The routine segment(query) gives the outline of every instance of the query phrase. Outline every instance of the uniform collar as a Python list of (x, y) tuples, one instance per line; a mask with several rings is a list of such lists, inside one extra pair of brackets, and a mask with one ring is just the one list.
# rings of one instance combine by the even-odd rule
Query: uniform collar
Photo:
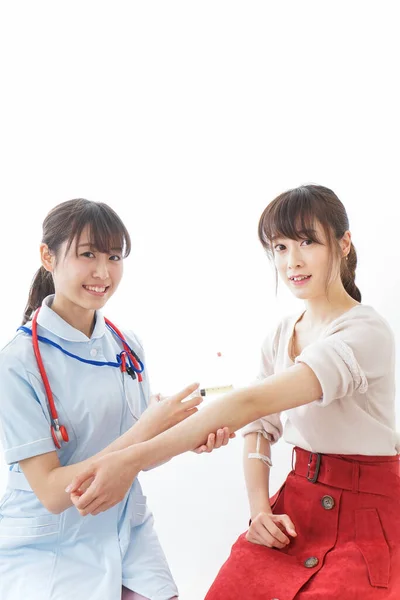
[(50, 332), (62, 339), (73, 342), (86, 342), (90, 339), (90, 340), (101, 338), (105, 332), (105, 323), (103, 315), (100, 311), (96, 311), (96, 320), (94, 330), (90, 338), (81, 332), (73, 327), (64, 320), (55, 312), (50, 308), (55, 295), (51, 295), (44, 298), (37, 320), (38, 324)]

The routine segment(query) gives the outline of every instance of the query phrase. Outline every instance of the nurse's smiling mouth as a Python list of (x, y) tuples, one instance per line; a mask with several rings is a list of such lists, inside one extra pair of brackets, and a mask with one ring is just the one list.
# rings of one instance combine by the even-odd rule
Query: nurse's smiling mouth
[(89, 293), (92, 295), (99, 296), (104, 296), (107, 292), (110, 286), (93, 286), (83, 285), (82, 287)]

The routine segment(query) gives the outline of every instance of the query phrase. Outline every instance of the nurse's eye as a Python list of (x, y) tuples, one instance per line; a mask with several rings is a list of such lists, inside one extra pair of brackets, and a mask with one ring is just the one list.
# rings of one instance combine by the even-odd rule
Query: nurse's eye
[(282, 244), (277, 244), (274, 246), (274, 250), (277, 252), (282, 252), (285, 248), (286, 247)]
[(122, 260), (122, 257), (118, 255), (111, 255), (109, 258), (109, 260), (114, 261), (118, 261)]
[(87, 252), (84, 252), (80, 255), (88, 258), (90, 258), (95, 257), (94, 253), (89, 251), (85, 251)]
[(313, 244), (313, 241), (309, 239), (304, 240), (302, 241), (301, 245), (305, 245), (307, 246)]

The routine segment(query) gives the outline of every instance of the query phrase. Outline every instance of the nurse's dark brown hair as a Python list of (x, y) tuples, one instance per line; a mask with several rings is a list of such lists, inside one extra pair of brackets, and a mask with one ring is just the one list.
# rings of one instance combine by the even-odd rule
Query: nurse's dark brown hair
[(353, 243), (347, 258), (342, 257), (339, 241), (349, 229), (349, 220), (345, 209), (342, 203), (333, 191), (328, 188), (317, 185), (305, 185), (300, 187), (286, 191), (273, 200), (264, 210), (259, 221), (258, 232), (259, 238), (269, 257), (273, 259), (273, 244), (275, 239), (279, 237), (300, 240), (308, 239), (318, 244), (323, 243), (316, 235), (315, 226), (318, 221), (323, 228), (331, 254), (330, 269), (328, 275), (327, 284), (331, 276), (335, 256), (340, 260), (340, 274), (343, 285), (348, 294), (357, 301), (361, 303), (361, 294), (355, 283), (355, 273), (357, 265), (357, 255)]
[[(131, 242), (129, 234), (122, 221), (115, 211), (106, 204), (79, 198), (61, 203), (51, 210), (44, 220), (43, 225), (42, 243), (47, 245), (51, 253), (58, 257), (60, 246), (67, 241), (65, 253), (69, 250), (75, 238), (78, 244), (84, 227), (88, 226), (89, 243), (98, 251), (108, 253), (113, 248), (120, 248), (124, 257), (129, 255), (131, 248)], [(31, 319), (35, 310), (41, 305), (44, 298), (55, 292), (52, 274), (42, 266), (36, 273), (32, 282), (22, 324), (24, 324)]]

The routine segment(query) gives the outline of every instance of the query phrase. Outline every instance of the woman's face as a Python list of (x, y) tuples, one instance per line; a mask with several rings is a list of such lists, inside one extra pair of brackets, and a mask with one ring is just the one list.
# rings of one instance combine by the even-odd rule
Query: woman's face
[(59, 250), (57, 260), (51, 254), (51, 271), (53, 275), (56, 296), (84, 309), (95, 310), (102, 308), (117, 289), (123, 275), (123, 261), (121, 248), (110, 249), (109, 253), (103, 253), (90, 246), (88, 228), (84, 228), (79, 240), (75, 239), (65, 255), (67, 242), (63, 243)]
[[(316, 223), (315, 229), (317, 239), (321, 240), (321, 244), (308, 240), (295, 240), (287, 238), (278, 237), (274, 239), (273, 244), (274, 262), (280, 277), (290, 290), (297, 298), (305, 300), (326, 296), (327, 286), (340, 276), (339, 261), (336, 256), (332, 257), (324, 231), (320, 223)], [(328, 283), (331, 259), (333, 259), (331, 279)]]

